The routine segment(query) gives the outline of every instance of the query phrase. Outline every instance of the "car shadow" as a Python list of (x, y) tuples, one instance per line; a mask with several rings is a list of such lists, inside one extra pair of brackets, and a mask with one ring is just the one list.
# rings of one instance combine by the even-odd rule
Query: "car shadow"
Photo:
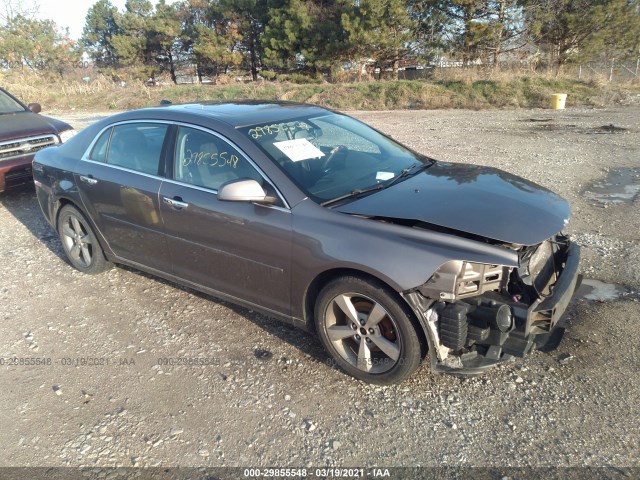
[(63, 250), (56, 231), (49, 225), (44, 216), (39, 205), (33, 184), (28, 184), (5, 191), (0, 194), (0, 204), (15, 218), (37, 239), (59, 258), (68, 264), (68, 262)]
[[(231, 310), (238, 315), (250, 321), (269, 334), (278, 338), (307, 355), (317, 362), (332, 365), (318, 338), (312, 333), (246, 308), (226, 301), (219, 298), (136, 269), (125, 265), (118, 265), (118, 268), (160, 283), (166, 286), (178, 289), (207, 301), (221, 305)], [(252, 353), (258, 360), (269, 360), (274, 356), (273, 352), (257, 347)], [(283, 360), (278, 357), (274, 360)]]
[[(318, 362), (326, 363), (328, 358), (317, 338), (313, 334), (240, 306), (219, 299), (215, 297), (155, 276), (127, 266), (118, 265), (119, 268), (181, 290), (211, 302), (215, 302), (228, 308), (238, 315), (247, 319), (265, 331), (294, 347)], [(12, 215), (37, 239), (59, 258), (67, 264), (69, 264), (56, 231), (48, 224), (39, 206), (33, 185), (28, 185), (0, 193), (0, 204)], [(252, 354), (259, 360), (269, 361), (273, 356), (272, 352), (257, 348)]]

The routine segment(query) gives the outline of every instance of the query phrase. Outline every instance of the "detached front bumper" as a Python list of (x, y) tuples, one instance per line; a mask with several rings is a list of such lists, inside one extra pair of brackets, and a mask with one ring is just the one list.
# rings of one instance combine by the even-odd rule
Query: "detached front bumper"
[[(559, 252), (562, 267), (554, 283), (550, 284), (548, 292), (530, 303), (523, 302), (512, 295), (493, 291), (471, 298), (446, 303), (429, 299), (417, 291), (403, 294), (416, 313), (429, 339), (431, 363), (434, 371), (470, 375), (478, 374), (497, 364), (510, 360), (514, 357), (522, 357), (535, 349), (551, 349), (557, 346), (564, 332), (562, 317), (582, 277), (578, 274), (580, 258), (580, 249), (578, 245), (570, 243)], [(511, 324), (508, 328), (500, 327), (501, 319), (493, 318), (492, 313), (496, 317), (511, 318)], [(447, 338), (460, 338), (460, 344), (453, 347)]]
[(557, 324), (568, 305), (581, 279), (578, 273), (580, 258), (580, 249), (577, 244), (571, 243), (568, 248), (565, 266), (557, 281), (554, 285), (550, 296), (536, 301), (527, 311), (527, 316), (525, 334), (542, 334), (550, 332)]

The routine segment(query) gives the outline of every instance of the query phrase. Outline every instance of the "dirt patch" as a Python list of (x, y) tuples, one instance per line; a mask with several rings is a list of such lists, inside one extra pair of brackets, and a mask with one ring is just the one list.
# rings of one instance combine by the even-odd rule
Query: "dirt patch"
[(607, 134), (617, 134), (624, 133), (628, 131), (628, 129), (620, 127), (618, 127), (612, 124), (609, 124), (594, 128), (594, 133)]
[(595, 200), (605, 205), (628, 204), (632, 204), (637, 198), (640, 191), (640, 169), (634, 168), (616, 168), (609, 170), (606, 178), (595, 182), (587, 189), (585, 193), (588, 198)]

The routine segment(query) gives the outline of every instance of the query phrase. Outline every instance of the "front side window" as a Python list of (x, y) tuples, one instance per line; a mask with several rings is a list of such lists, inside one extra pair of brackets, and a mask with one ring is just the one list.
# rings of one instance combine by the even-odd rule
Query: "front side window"
[(366, 189), (389, 182), (406, 169), (430, 163), (429, 159), (413, 152), (353, 118), (338, 114), (329, 113), (320, 115), (295, 118), (290, 120), (244, 127), (239, 130), (263, 150), (310, 198), (319, 203), (326, 202), (362, 189)]
[[(107, 163), (158, 176), (163, 143), (168, 128), (165, 124), (142, 123), (133, 123), (114, 126), (109, 144), (107, 158)], [(102, 141), (102, 136), (99, 141)]]
[(221, 185), (229, 181), (244, 178), (254, 179), (261, 183), (263, 179), (253, 166), (232, 146), (216, 135), (197, 129), (180, 126), (176, 140), (174, 166), (174, 179), (180, 181), (201, 187), (218, 190)]
[(23, 106), (12, 98), (11, 96), (0, 90), (0, 114), (8, 114), (13, 113), (24, 112), (25, 110)]

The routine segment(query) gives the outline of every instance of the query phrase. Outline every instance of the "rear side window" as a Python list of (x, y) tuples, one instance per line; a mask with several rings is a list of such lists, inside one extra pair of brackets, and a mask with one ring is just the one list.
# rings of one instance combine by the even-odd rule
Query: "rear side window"
[(158, 175), (161, 153), (168, 126), (163, 124), (143, 123), (131, 123), (114, 127), (108, 149), (107, 163), (154, 175)]
[(113, 129), (108, 129), (103, 133), (95, 144), (89, 156), (91, 160), (102, 162), (106, 162), (107, 153), (107, 149), (112, 130)]

